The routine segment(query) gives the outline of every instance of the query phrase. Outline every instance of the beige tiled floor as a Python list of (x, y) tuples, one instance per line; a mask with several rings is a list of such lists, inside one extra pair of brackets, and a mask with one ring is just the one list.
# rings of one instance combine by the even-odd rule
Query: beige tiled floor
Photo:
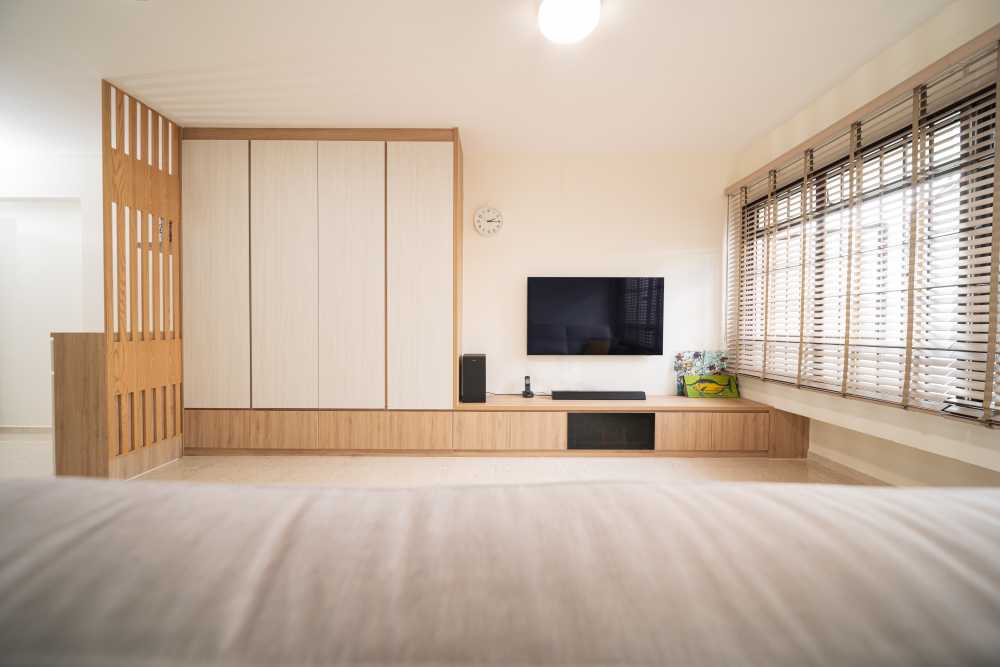
[(830, 483), (859, 483), (854, 480), (811, 462), (761, 459), (716, 459), (581, 457), (565, 458), (345, 456), (221, 456), (217, 457), (186, 457), (144, 475), (143, 480), (180, 480), (202, 482), (333, 485), (350, 487), (460, 485), (606, 480), (635, 480), (680, 483), (718, 481), (752, 481)]
[[(189, 456), (149, 472), (139, 479), (224, 483), (333, 485), (353, 487), (459, 485), (606, 480), (635, 480), (680, 483), (722, 481), (743, 481), (853, 484), (860, 481), (811, 461), (728, 458), (579, 457), (565, 458), (351, 456)], [(43, 477), (53, 475), (52, 445), (49, 434), (0, 433), (0, 477)]]

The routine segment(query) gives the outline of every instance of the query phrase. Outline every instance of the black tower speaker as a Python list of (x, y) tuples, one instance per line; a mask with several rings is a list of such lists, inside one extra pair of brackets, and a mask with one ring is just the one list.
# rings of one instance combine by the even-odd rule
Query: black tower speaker
[(484, 354), (465, 354), (461, 356), (460, 373), (460, 401), (464, 403), (486, 403), (486, 359)]

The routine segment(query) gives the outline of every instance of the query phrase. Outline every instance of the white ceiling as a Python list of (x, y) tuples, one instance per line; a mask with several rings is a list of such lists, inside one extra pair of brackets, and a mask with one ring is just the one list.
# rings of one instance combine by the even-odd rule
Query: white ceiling
[(315, 126), (460, 127), (467, 150), (611, 151), (734, 150), (791, 117), (797, 110), (942, 9), (948, 0), (605, 0), (601, 25), (579, 45), (551, 45), (536, 30), (536, 0), (125, 0), (45, 2), (0, 0), (0, 141), (24, 144), (26, 138), (67, 146), (94, 134), (99, 113), (97, 79), (107, 77), (185, 126)]

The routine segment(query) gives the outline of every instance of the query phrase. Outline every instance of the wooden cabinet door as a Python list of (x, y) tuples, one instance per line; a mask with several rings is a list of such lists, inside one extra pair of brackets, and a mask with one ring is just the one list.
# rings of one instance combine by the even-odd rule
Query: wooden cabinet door
[(453, 402), (453, 264), (453, 144), (449, 142), (390, 142), (387, 147), (387, 250), (388, 296), (388, 408), (393, 409), (451, 409)]
[(252, 366), (252, 403), (255, 408), (318, 408), (317, 203), (317, 141), (251, 141), (250, 219)]
[(536, 451), (541, 450), (567, 450), (567, 412), (510, 412), (510, 430), (509, 449), (516, 450)]
[(388, 443), (388, 413), (383, 410), (337, 410), (335, 411), (319, 411), (319, 449), (358, 450), (385, 449)]
[(769, 414), (765, 412), (756, 413), (724, 413), (716, 414), (714, 442), (718, 451), (768, 451)]
[(417, 450), (453, 450), (453, 413), (449, 411), (389, 411), (388, 416), (388, 436), (386, 449)]
[(456, 411), (454, 415), (454, 448), (460, 450), (495, 450), (508, 449), (510, 442), (511, 415), (500, 412), (464, 412)]
[(767, 440), (769, 417), (767, 412), (743, 413), (680, 413), (662, 412), (656, 414), (656, 429), (655, 446), (657, 450), (670, 451), (714, 452), (756, 452), (769, 450)]
[(318, 145), (318, 321), (319, 325), (318, 372), (319, 408), (385, 408), (385, 142), (320, 141)]
[(184, 409), (184, 420), (183, 443), (185, 447), (201, 448), (242, 449), (251, 448), (251, 411), (242, 409), (228, 410), (211, 409), (213, 410)]
[(247, 141), (188, 140), (183, 145), (182, 197), (184, 228), (183, 242), (184, 406), (190, 408), (250, 408), (250, 372), (249, 185), (249, 147)]
[(314, 410), (252, 410), (249, 417), (250, 439), (250, 447), (256, 449), (318, 449), (318, 433), (319, 413)]
[(460, 450), (499, 450), (542, 451), (565, 450), (567, 441), (567, 414), (562, 412), (471, 412), (456, 411), (454, 418), (454, 448)]

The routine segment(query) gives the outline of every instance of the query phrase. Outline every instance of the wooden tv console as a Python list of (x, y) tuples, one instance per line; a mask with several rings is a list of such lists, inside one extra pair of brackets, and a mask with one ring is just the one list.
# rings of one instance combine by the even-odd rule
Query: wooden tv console
[[(779, 458), (801, 458), (807, 455), (809, 420), (748, 399), (694, 399), (671, 396), (650, 396), (646, 401), (554, 401), (549, 397), (491, 396), (485, 404), (458, 404), (453, 410), (349, 410), (185, 409), (184, 453), (188, 455), (229, 454), (349, 454), (384, 453), (431, 455), (504, 455), (591, 456), (599, 455), (662, 456), (755, 456)], [(655, 412), (655, 449), (651, 451), (567, 450), (567, 414), (579, 412)]]

